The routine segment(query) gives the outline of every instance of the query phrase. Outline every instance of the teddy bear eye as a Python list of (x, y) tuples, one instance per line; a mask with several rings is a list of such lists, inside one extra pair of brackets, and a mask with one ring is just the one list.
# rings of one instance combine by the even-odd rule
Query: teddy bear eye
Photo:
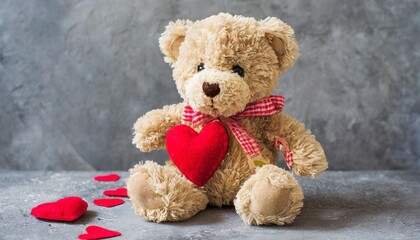
[(200, 63), (197, 67), (197, 72), (199, 72), (205, 69), (204, 64), (205, 63)]
[(238, 65), (234, 65), (232, 69), (235, 74), (236, 72), (239, 76), (244, 77), (244, 71), (242, 67)]

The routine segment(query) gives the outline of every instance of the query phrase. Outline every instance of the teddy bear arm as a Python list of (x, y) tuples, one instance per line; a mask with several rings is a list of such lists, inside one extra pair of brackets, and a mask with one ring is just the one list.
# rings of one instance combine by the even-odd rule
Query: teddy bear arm
[(156, 109), (148, 112), (137, 120), (133, 127), (134, 131), (133, 144), (135, 144), (137, 148), (144, 152), (147, 152), (159, 149), (165, 148), (165, 143), (166, 135), (170, 128), (176, 125), (181, 123), (181, 117), (183, 109), (185, 105), (183, 102), (178, 104), (164, 106), (162, 109)]
[(268, 139), (274, 141), (276, 136), (282, 138), (287, 142), (292, 153), (292, 171), (299, 176), (314, 176), (324, 171), (328, 168), (328, 163), (326, 159), (324, 151), (322, 147), (310, 130), (305, 128), (305, 125), (294, 118), (283, 113), (274, 115), (267, 132)]

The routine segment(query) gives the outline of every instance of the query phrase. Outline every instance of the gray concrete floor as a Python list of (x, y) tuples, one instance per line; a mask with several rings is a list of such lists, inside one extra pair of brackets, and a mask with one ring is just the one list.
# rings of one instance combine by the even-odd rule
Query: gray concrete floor
[[(420, 239), (420, 173), (407, 171), (347, 172), (336, 172), (330, 171), (314, 179), (299, 178), (305, 194), (305, 205), (302, 212), (293, 225), (282, 227), (273, 226), (253, 227), (244, 224), (233, 208), (209, 208), (189, 220), (183, 222), (158, 224), (147, 222), (133, 213), (128, 198), (125, 204), (109, 209), (96, 206), (92, 202), (93, 198), (102, 197), (102, 190), (123, 186), (127, 172), (120, 172), (122, 179), (114, 183), (101, 183), (91, 180), (99, 172), (0, 172), (0, 239), (76, 239), (79, 234), (83, 233), (86, 225), (98, 225), (120, 231), (122, 236), (114, 239), (277, 239), (414, 239)], [(88, 212), (80, 219), (73, 223), (63, 223), (38, 220), (30, 215), (31, 208), (40, 203), (54, 200), (71, 195), (77, 195), (85, 199), (89, 204)]]

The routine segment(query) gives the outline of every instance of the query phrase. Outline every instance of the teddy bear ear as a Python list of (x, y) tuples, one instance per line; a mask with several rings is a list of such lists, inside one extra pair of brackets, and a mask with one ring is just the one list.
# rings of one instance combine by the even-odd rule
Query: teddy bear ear
[(192, 22), (188, 20), (178, 20), (175, 22), (171, 22), (167, 25), (165, 30), (159, 39), (159, 43), (161, 51), (165, 56), (165, 61), (170, 64), (175, 63), (177, 59), (179, 54), (179, 49), (186, 36), (187, 28)]
[(263, 32), (273, 48), (277, 55), (278, 60), (282, 71), (284, 71), (293, 65), (299, 56), (299, 48), (295, 39), (294, 30), (288, 25), (279, 19), (274, 17), (270, 17), (260, 21), (260, 25)]

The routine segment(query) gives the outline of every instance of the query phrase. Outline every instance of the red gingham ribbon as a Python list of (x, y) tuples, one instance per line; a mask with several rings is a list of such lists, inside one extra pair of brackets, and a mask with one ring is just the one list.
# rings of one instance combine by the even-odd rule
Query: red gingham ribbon
[(275, 145), (277, 149), (281, 149), (282, 154), (287, 165), (289, 169), (292, 169), (293, 162), (292, 159), (293, 156), (291, 150), (290, 150), (288, 142), (283, 138), (276, 136), (275, 139)]
[[(198, 127), (216, 119), (222, 121), (227, 126), (238, 141), (248, 156), (256, 156), (262, 153), (255, 138), (237, 121), (244, 117), (257, 117), (270, 116), (282, 111), (284, 104), (284, 96), (276, 96), (274, 95), (254, 102), (247, 105), (244, 111), (241, 112), (229, 117), (214, 117), (207, 115), (205, 115), (200, 112), (194, 111), (188, 104), (184, 109), (182, 116), (183, 122), (191, 122), (193, 127)], [(292, 154), (288, 146), (286, 141), (280, 137), (276, 137), (275, 142), (276, 147), (278, 148), (282, 145), (282, 153), (289, 168), (292, 166)]]

